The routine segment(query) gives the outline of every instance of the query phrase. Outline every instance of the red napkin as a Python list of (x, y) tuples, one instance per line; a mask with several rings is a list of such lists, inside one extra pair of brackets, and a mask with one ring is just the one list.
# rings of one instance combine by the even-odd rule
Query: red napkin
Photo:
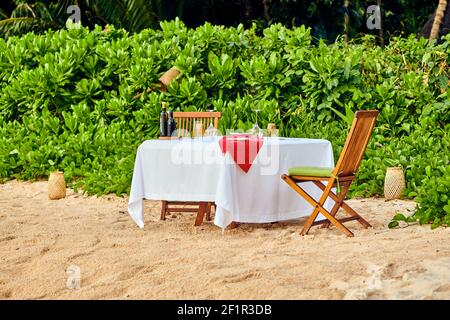
[(260, 138), (249, 135), (241, 134), (243, 135), (239, 135), (227, 136), (223, 137), (219, 140), (219, 144), (224, 155), (227, 151), (231, 155), (237, 165), (246, 173), (249, 171), (264, 142), (263, 138)]

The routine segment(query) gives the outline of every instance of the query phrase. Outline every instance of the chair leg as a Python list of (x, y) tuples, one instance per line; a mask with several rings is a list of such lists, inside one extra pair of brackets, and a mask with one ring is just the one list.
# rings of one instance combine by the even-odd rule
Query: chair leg
[(353, 233), (340, 222), (333, 217), (327, 210), (323, 208), (323, 204), (330, 195), (330, 189), (326, 188), (324, 193), (321, 197), (320, 201), (318, 202), (313, 198), (304, 190), (290, 177), (286, 175), (283, 175), (282, 178), (299, 194), (308, 202), (315, 207), (313, 212), (308, 219), (301, 233), (303, 235), (307, 234), (317, 216), (319, 211), (332, 223), (340, 230), (348, 236), (353, 238)]
[(238, 222), (233, 221), (227, 228), (230, 230), (238, 228), (240, 225), (240, 223)]
[[(365, 228), (373, 227), (353, 209), (344, 201), (342, 199), (342, 202), (341, 207), (348, 213), (352, 216), (354, 217), (358, 217), (357, 221)], [(324, 190), (325, 189), (325, 185), (319, 181), (314, 182), (320, 189)], [(334, 201), (338, 201), (339, 197), (335, 194), (332, 192), (330, 192), (330, 196)], [(347, 189), (347, 193), (350, 186), (351, 185), (348, 185)]]
[[(339, 210), (341, 204), (337, 202), (336, 202), (332, 209), (330, 213), (331, 216), (335, 217), (337, 213)], [(320, 228), (324, 229), (329, 228), (330, 224), (330, 222), (328, 221), (324, 223)]]
[[(303, 236), (307, 234), (314, 223), (315, 220), (319, 212), (319, 206), (322, 206), (305, 191), (290, 177), (286, 175), (282, 175), (282, 179), (295, 191), (300, 195), (310, 204), (314, 207), (314, 209), (312, 213), (309, 217), (300, 233)], [(326, 196), (323, 200), (324, 203), (326, 199)]]
[(201, 202), (199, 206), (198, 213), (195, 222), (194, 226), (199, 226), (202, 224), (206, 211), (207, 203), (205, 202)]
[(334, 225), (341, 231), (347, 235), (349, 237), (353, 237), (354, 235), (351, 231), (335, 218), (332, 216), (331, 216), (329, 212), (321, 206), (318, 207), (318, 208), (323, 215)]
[(206, 221), (211, 221), (211, 215), (212, 203), (210, 202), (207, 203), (206, 214)]
[(316, 218), (319, 213), (319, 211), (317, 207), (316, 207), (313, 212), (309, 217), (302, 229), (300, 233), (303, 236), (307, 234), (314, 223), (314, 222)]
[[(347, 193), (349, 189), (349, 185), (344, 185), (346, 186), (343, 186), (341, 191), (338, 195), (338, 197), (336, 200), (332, 199), (335, 201), (335, 204), (332, 209), (330, 213), (331, 216), (335, 217), (337, 213), (342, 205), (343, 200), (344, 200)], [(329, 220), (328, 222), (324, 223), (322, 227), (320, 228), (329, 228), (330, 224)]]
[(166, 214), (168, 205), (168, 201), (162, 201), (161, 204), (161, 214), (160, 219), (162, 220), (166, 220)]
[(348, 213), (352, 216), (358, 217), (357, 221), (366, 229), (372, 227), (370, 223), (369, 223), (363, 218), (353, 209), (346, 203), (344, 201), (342, 204), (342, 208)]

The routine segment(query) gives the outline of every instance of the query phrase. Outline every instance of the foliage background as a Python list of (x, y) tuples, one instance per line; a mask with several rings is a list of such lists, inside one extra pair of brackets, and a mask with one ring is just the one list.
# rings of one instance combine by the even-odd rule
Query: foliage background
[[(81, 7), (83, 25), (92, 27), (96, 24), (103, 26), (109, 23), (132, 32), (138, 32), (146, 28), (159, 28), (159, 22), (179, 18), (189, 27), (198, 27), (206, 22), (228, 26), (237, 26), (240, 22), (249, 28), (255, 20), (261, 29), (273, 23), (281, 23), (287, 26), (296, 26), (305, 25), (311, 27), (311, 35), (332, 41), (344, 33), (344, 16), (347, 12), (349, 19), (349, 37), (355, 37), (362, 33), (379, 35), (377, 30), (368, 30), (366, 26), (366, 10), (371, 5), (377, 4), (377, 0), (348, 0), (349, 6), (345, 7), (345, 0), (113, 0), (7, 0), (0, 3), (0, 34), (4, 37), (11, 35), (19, 35), (29, 31), (44, 32), (49, 28), (56, 29), (63, 27), (69, 15), (65, 12), (72, 3)], [(388, 38), (393, 35), (419, 33), (428, 18), (436, 9), (437, 1), (423, 0), (381, 0), (382, 8), (384, 36)]]
[[(205, 110), (213, 108), (222, 112), (221, 129), (232, 128), (248, 129), (252, 126), (255, 106), (262, 110), (259, 120), (262, 126), (275, 121), (283, 136), (322, 138), (332, 141), (337, 157), (356, 109), (377, 109), (381, 112), (357, 180), (351, 191), (353, 196), (370, 196), (382, 193), (385, 170), (389, 166), (400, 165), (405, 169), (407, 181), (406, 197), (416, 198), (420, 206), (414, 217), (422, 223), (449, 224), (450, 214), (450, 138), (449, 64), (450, 37), (438, 46), (416, 37), (395, 38), (384, 48), (377, 46), (374, 37), (367, 35), (347, 45), (340, 40), (328, 45), (321, 41), (313, 43), (310, 29), (304, 27), (290, 28), (275, 23), (261, 32), (256, 24), (252, 28), (213, 26), (207, 23), (195, 29), (188, 28), (179, 20), (161, 23), (160, 30), (149, 29), (133, 34), (111, 27), (107, 30), (98, 27), (91, 31), (78, 25), (41, 35), (29, 34), (0, 41), (0, 180), (41, 178), (58, 169), (63, 170), (70, 184), (92, 194), (129, 192), (136, 149), (143, 140), (157, 137), (162, 99), (168, 101), (171, 108), (182, 110)], [(182, 76), (170, 85), (167, 93), (160, 93), (156, 84), (160, 75), (174, 65), (182, 70)]]

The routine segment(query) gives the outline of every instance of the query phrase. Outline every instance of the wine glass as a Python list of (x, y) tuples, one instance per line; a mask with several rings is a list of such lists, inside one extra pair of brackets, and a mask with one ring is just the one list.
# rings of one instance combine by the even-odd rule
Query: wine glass
[(261, 130), (258, 123), (258, 113), (262, 110), (258, 108), (256, 109), (254, 109), (256, 120), (255, 118), (255, 123), (251, 130), (252, 134), (253, 134), (259, 137), (261, 133)]
[(213, 114), (214, 110), (212, 109), (209, 110), (210, 114), (210, 124), (208, 128), (207, 128), (205, 132), (205, 136), (216, 136), (217, 134), (217, 130), (214, 125), (213, 120)]

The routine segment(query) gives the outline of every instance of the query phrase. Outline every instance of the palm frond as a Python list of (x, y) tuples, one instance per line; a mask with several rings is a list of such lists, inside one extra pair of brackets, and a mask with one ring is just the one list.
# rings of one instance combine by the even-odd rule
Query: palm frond
[(36, 14), (33, 9), (31, 5), (25, 2), (19, 2), (16, 7), (13, 11), (11, 15), (12, 18), (29, 17), (36, 17)]
[(155, 27), (157, 22), (157, 17), (154, 12), (152, 1), (144, 0), (129, 0), (125, 1), (127, 5), (126, 26), (128, 30), (136, 32), (146, 28)]
[(110, 0), (86, 0), (82, 1), (82, 8), (85, 12), (83, 13), (94, 18), (102, 18), (102, 20), (120, 27), (122, 26), (122, 23), (127, 11), (127, 6), (124, 0), (108, 1)]
[(0, 36), (7, 37), (15, 35), (21, 35), (33, 31), (38, 30), (42, 28), (43, 29), (50, 26), (46, 22), (38, 18), (30, 17), (19, 17), (17, 18), (11, 18), (0, 20)]
[(113, 24), (117, 27), (122, 27), (132, 32), (137, 32), (145, 28), (156, 27), (158, 18), (155, 14), (153, 8), (153, 1), (149, 0), (118, 0), (114, 1), (104, 0), (86, 0), (82, 1), (80, 0), (79, 2), (81, 6), (87, 14), (87, 10), (93, 18), (99, 18), (108, 23)]
[[(131, 32), (137, 32), (145, 28), (157, 27), (161, 15), (164, 15), (164, 10), (168, 4), (163, 0), (63, 0), (46, 2), (44, 1), (22, 1), (16, 0), (16, 7), (10, 17), (3, 11), (0, 12), (0, 19), (4, 18), (0, 31), (0, 35), (13, 34), (18, 34), (21, 30), (25, 32), (29, 30), (39, 31), (40, 26), (44, 31), (49, 25), (58, 26), (63, 26), (69, 16), (67, 10), (72, 5), (79, 5), (82, 16), (82, 23), (91, 27), (96, 24), (112, 24), (118, 27), (124, 28)], [(179, 2), (184, 4), (183, 0)]]
[(0, 7), (0, 17), (1, 19), (5, 19), (9, 17), (8, 16), (6, 12), (2, 9)]

